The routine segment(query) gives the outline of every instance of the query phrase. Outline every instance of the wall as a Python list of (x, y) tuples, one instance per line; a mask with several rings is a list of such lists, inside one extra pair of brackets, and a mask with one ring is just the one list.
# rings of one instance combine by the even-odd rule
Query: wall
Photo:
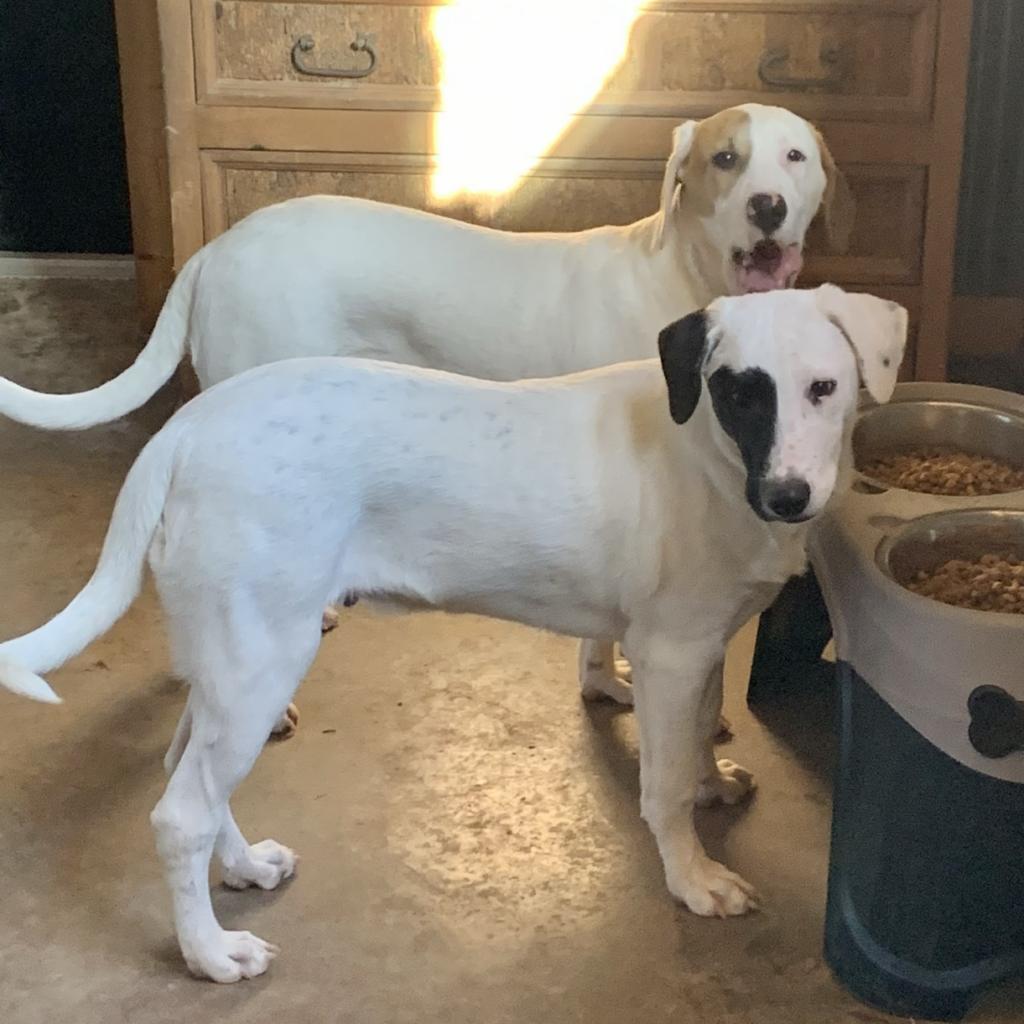
[(1024, 2), (1020, 0), (975, 0), (974, 26), (958, 234), (956, 288), (957, 294), (986, 296), (1024, 296)]
[(131, 248), (112, 0), (10, 0), (0, 5), (0, 250), (125, 253)]

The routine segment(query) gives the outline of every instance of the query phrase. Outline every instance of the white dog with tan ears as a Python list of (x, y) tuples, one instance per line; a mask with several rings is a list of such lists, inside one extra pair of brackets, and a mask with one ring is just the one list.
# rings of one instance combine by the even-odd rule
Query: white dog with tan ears
[(664, 176), (659, 212), (634, 224), (570, 233), (531, 234), (492, 230), (413, 210), (353, 198), (318, 196), (278, 203), (247, 217), (189, 259), (173, 286), (150, 339), (135, 363), (115, 379), (89, 392), (71, 395), (40, 395), (0, 377), (0, 415), (43, 428), (79, 429), (115, 419), (138, 407), (171, 377), (183, 357), (190, 357), (202, 389), (263, 363), (299, 356), (336, 355), (378, 358), (494, 380), (547, 377), (650, 356), (660, 328), (720, 296), (789, 286), (800, 272), (805, 233), (820, 209), (837, 250), (846, 247), (853, 214), (849, 191), (820, 135), (807, 121), (781, 108), (748, 104), (678, 126)]
[(230, 885), (272, 888), (294, 871), (294, 853), (269, 839), (250, 846), (232, 818), (229, 801), (314, 658), (320, 639), (319, 609), (347, 593), (406, 607), (480, 613), (603, 642), (623, 639), (632, 655), (640, 741), (641, 812), (655, 834), (671, 893), (700, 915), (739, 915), (756, 906), (751, 885), (706, 855), (693, 827), (695, 803), (739, 799), (750, 786), (750, 773), (714, 758), (711, 741), (721, 701), (721, 669), (726, 643), (738, 627), (770, 603), (788, 577), (804, 569), (807, 531), (849, 477), (851, 433), (860, 380), (878, 402), (892, 393), (906, 337), (906, 311), (892, 302), (826, 287), (722, 299), (662, 330), (659, 358), (542, 381), (488, 384), (433, 371), (350, 359), (310, 358), (257, 368), (213, 388), (179, 411), (146, 447), (127, 475), (94, 576), (64, 611), (38, 630), (0, 645), (0, 685), (41, 700), (58, 699), (39, 673), (53, 670), (110, 627), (137, 596), (147, 558), (163, 603), (177, 668), (191, 683), (187, 705), (167, 758), (171, 781), (151, 817), (173, 898), (179, 944), (192, 972), (224, 983), (261, 974), (276, 950), (250, 933), (223, 931), (214, 915), (207, 881), (214, 852)]

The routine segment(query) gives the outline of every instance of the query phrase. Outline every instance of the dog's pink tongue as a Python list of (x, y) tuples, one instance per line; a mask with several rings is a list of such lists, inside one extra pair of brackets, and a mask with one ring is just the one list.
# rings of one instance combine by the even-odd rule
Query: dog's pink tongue
[(803, 257), (798, 245), (790, 245), (783, 249), (771, 243), (758, 243), (748, 264), (739, 270), (739, 282), (743, 293), (763, 292), (785, 288), (793, 285), (803, 266)]

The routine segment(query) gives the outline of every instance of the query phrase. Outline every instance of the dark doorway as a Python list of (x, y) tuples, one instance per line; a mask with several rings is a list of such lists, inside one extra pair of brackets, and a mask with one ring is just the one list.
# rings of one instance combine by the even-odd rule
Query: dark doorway
[(111, 0), (9, 0), (0, 4), (0, 251), (129, 253), (131, 241), (113, 9)]

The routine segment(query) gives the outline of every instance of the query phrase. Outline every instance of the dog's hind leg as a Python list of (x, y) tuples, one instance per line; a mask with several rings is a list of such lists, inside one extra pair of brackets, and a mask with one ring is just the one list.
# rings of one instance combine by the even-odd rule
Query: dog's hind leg
[[(224, 884), (240, 890), (254, 885), (266, 890), (274, 889), (285, 879), (293, 875), (298, 859), (295, 852), (269, 838), (251, 846), (245, 839), (228, 806), (225, 810), (223, 822), (215, 844), (215, 853), (222, 866)], [(164, 761), (166, 773), (170, 776), (177, 767), (190, 737), (192, 718), (190, 707), (187, 703)]]
[(616, 671), (616, 660), (614, 656), (614, 643), (611, 641), (587, 639), (580, 642), (578, 658), (578, 671), (582, 698), (587, 701), (610, 699), (622, 705), (631, 706), (634, 702), (633, 689), (629, 682), (619, 677)]
[[(213, 912), (208, 881), (209, 863), (215, 848), (232, 861), (227, 867), (236, 882), (270, 881), (270, 872), (252, 870), (257, 865), (285, 877), (294, 866), (293, 854), (276, 844), (264, 843), (249, 847), (231, 818), (228, 802), (232, 791), (250, 770), (273, 724), (311, 662), (320, 634), (302, 639), (310, 630), (274, 630), (256, 656), (243, 667), (225, 668), (244, 646), (238, 637), (229, 637), (225, 626), (215, 658), (206, 662), (219, 670), (215, 673), (203, 672), (194, 682), (179, 734), (189, 733), (165, 793), (150, 816), (171, 892), (179, 944), (191, 972), (219, 982), (230, 982), (264, 973), (277, 949), (248, 932), (222, 930)], [(194, 637), (195, 646), (208, 660), (217, 623), (212, 623), (204, 636)], [(172, 744), (169, 762), (179, 744)]]
[(227, 807), (224, 822), (215, 845), (216, 854), (222, 865), (222, 875), (224, 884), (231, 888), (242, 889), (253, 886), (266, 890), (276, 889), (282, 881), (293, 876), (299, 859), (295, 852), (272, 839), (265, 839), (250, 846)]
[(722, 646), (709, 641), (676, 642), (663, 630), (630, 636), (630, 648), (634, 658), (635, 693), (640, 742), (641, 782), (641, 812), (656, 838), (670, 892), (694, 912), (703, 916), (730, 916), (743, 914), (757, 907), (757, 896), (747, 882), (707, 855), (695, 831), (693, 816), (703, 763), (702, 752), (718, 701), (706, 695), (712, 673), (723, 655)]
[[(299, 721), (299, 709), (295, 703), (289, 703), (285, 713), (277, 721), (271, 731), (272, 739), (283, 740), (291, 738), (297, 730)], [(340, 616), (338, 610), (333, 605), (328, 607), (323, 611), (321, 621), (321, 633), (325, 635), (337, 628), (340, 622)]]
[(185, 707), (177, 725), (170, 745), (164, 759), (164, 766), (165, 772), (169, 777), (178, 766), (191, 734), (192, 717), (191, 713), (190, 692)]
[(277, 949), (248, 932), (229, 932), (222, 930), (213, 913), (208, 880), (209, 863), (216, 839), (226, 820), (228, 796), (250, 767), (266, 739), (264, 728), (255, 733), (251, 728), (239, 730), (215, 718), (206, 723), (201, 715), (193, 719), (192, 733), (164, 794), (150, 817), (171, 893), (179, 946), (192, 973), (220, 982), (230, 982), (264, 973)]
[(712, 670), (701, 707), (699, 728), (703, 737), (703, 765), (697, 797), (698, 806), (705, 807), (720, 803), (730, 805), (738, 803), (754, 789), (756, 785), (752, 773), (728, 759), (716, 759), (714, 745), (720, 734), (722, 721), (721, 712), (723, 692), (724, 661), (720, 661)]
[(297, 731), (299, 719), (299, 709), (295, 703), (291, 702), (285, 711), (272, 726), (270, 737), (276, 740), (283, 740), (290, 739)]

